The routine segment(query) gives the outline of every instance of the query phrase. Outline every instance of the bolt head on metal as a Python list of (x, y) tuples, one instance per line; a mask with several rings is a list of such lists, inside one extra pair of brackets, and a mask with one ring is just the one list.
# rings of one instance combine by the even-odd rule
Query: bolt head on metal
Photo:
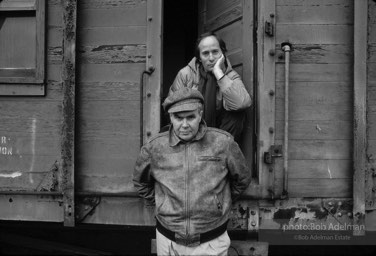
[(269, 127), (269, 133), (273, 134), (274, 132), (274, 128), (273, 127)]
[(274, 96), (275, 94), (274, 90), (270, 90), (269, 93), (270, 96)]
[(151, 132), (149, 130), (146, 134), (147, 136), (151, 136)]
[(253, 227), (256, 226), (256, 222), (254, 221), (252, 221), (251, 224)]

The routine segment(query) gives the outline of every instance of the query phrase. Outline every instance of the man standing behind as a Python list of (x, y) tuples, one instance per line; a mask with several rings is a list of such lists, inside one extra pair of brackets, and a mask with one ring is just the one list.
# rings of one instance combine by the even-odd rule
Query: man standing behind
[(187, 87), (199, 90), (204, 97), (205, 104), (203, 117), (209, 127), (215, 127), (226, 131), (232, 134), (238, 143), (243, 129), (245, 117), (244, 109), (251, 106), (251, 99), (238, 73), (234, 71), (225, 55), (227, 51), (225, 42), (218, 36), (215, 33), (209, 32), (199, 36), (196, 43), (195, 56), (188, 65), (179, 71), (169, 91), (169, 95), (179, 88)]
[(247, 167), (244, 157), (238, 145), (230, 134), (219, 129), (207, 127), (202, 117), (203, 109), (203, 97), (199, 91), (189, 88), (183, 88), (176, 91), (166, 98), (163, 106), (170, 115), (172, 125), (169, 131), (159, 134), (143, 146), (135, 166), (133, 181), (140, 195), (151, 203), (155, 203), (155, 211), (157, 222), (156, 238), (158, 255), (226, 255), (230, 244), (230, 240), (227, 233), (227, 224), (232, 203), (247, 187), (251, 181), (250, 171)]

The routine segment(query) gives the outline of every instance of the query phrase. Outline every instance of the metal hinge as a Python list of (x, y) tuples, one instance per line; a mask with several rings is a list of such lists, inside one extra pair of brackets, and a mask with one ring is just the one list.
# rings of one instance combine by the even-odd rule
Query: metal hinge
[(274, 158), (278, 157), (282, 157), (283, 156), (282, 151), (282, 145), (271, 145), (269, 151), (265, 152), (264, 153), (264, 161), (266, 164), (270, 164), (274, 163)]

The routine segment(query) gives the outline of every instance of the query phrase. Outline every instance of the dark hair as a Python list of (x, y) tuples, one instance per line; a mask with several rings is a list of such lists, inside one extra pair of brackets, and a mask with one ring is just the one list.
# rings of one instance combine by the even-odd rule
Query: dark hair
[(210, 31), (205, 33), (204, 33), (199, 36), (196, 41), (195, 54), (196, 59), (199, 60), (200, 60), (200, 54), (199, 45), (201, 41), (205, 38), (212, 36), (216, 38), (216, 39), (219, 43), (220, 48), (224, 55), (227, 51), (227, 50), (225, 42), (217, 35), (214, 32)]

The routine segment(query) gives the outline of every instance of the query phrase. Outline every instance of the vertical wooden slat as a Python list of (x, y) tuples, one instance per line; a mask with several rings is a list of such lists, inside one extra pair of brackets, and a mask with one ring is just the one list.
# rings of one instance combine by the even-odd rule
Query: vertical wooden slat
[[(367, 0), (360, 0), (355, 1), (354, 12), (354, 161), (353, 194), (354, 206), (353, 204), (354, 222), (355, 225), (364, 225), (365, 221), (365, 190), (366, 154), (366, 102), (367, 70), (367, 31), (368, 5)], [(354, 229), (354, 235), (365, 235), (365, 229)]]
[(275, 36), (269, 36), (265, 34), (265, 21), (271, 22), (275, 31), (275, 0), (265, 0), (261, 1), (258, 1), (259, 8), (258, 29), (257, 35), (258, 41), (258, 65), (258, 86), (257, 97), (258, 101), (257, 106), (257, 124), (258, 134), (257, 159), (259, 183), (263, 188), (263, 197), (274, 196), (269, 193), (267, 188), (274, 176), (274, 171), (270, 171), (272, 166), (266, 165), (263, 160), (264, 152), (269, 151), (270, 146), (274, 144), (275, 136), (275, 108), (275, 60), (274, 56), (270, 55), (270, 51), (275, 51)]
[(62, 184), (64, 207), (64, 226), (75, 226), (74, 199), (74, 152), (75, 108), (75, 69), (76, 63), (75, 59), (76, 33), (76, 21), (77, 5), (76, 0), (68, 0), (66, 1), (62, 1), (63, 5), (63, 65), (62, 70), (63, 92), (64, 96), (63, 103), (62, 147)]
[[(242, 57), (243, 55), (242, 63), (243, 69), (242, 78), (245, 85), (248, 91), (252, 98), (252, 102), (253, 106), (255, 105), (253, 94), (254, 96), (253, 80), (254, 72), (253, 65), (254, 55), (253, 51), (254, 43), (254, 34), (253, 36), (254, 28), (254, 14), (253, 16), (254, 8), (254, 1), (243, 0), (242, 5), (243, 14), (242, 15)], [(247, 110), (247, 116), (245, 126), (245, 130), (243, 138), (242, 146), (243, 152), (247, 160), (248, 165), (253, 171), (254, 153), (255, 148), (254, 147), (254, 107), (252, 107)]]
[(147, 53), (146, 70), (154, 70), (147, 80), (144, 92), (144, 129), (143, 134), (145, 143), (151, 136), (155, 135), (159, 132), (160, 128), (161, 87), (162, 75), (162, 16), (162, 0), (148, 0), (147, 5)]

